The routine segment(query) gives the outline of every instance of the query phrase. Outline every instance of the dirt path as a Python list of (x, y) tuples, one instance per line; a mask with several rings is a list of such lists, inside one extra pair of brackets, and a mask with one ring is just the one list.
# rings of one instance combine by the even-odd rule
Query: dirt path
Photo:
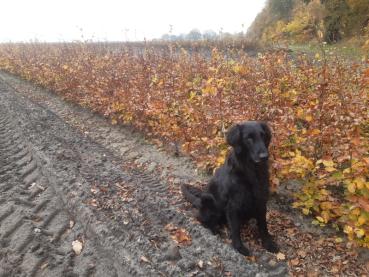
[[(283, 276), (288, 272), (284, 262), (269, 262), (276, 257), (261, 250), (256, 250), (263, 259), (256, 263), (246, 259), (234, 251), (223, 239), (213, 235), (194, 221), (186, 204), (178, 192), (178, 184), (182, 182), (194, 183), (201, 179), (188, 159), (171, 156), (161, 151), (127, 128), (112, 126), (106, 120), (27, 83), (1, 73), (0, 82), (0, 276)], [(77, 256), (72, 249), (72, 241), (80, 241), (83, 246), (81, 254)], [(185, 238), (178, 246), (175, 242), (182, 234)]]

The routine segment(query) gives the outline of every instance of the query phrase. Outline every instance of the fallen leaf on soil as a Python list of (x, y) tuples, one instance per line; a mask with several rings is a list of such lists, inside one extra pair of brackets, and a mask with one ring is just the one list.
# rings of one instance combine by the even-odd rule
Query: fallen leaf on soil
[(297, 258), (293, 259), (290, 261), (293, 266), (297, 266), (299, 264), (299, 260), (300, 259)]
[(198, 262), (199, 269), (200, 267), (202, 270), (204, 262), (201, 260)]
[(256, 257), (254, 256), (246, 256), (246, 258), (247, 260), (252, 262), (256, 262)]
[(141, 256), (140, 260), (144, 262), (149, 263), (150, 262), (145, 256)]
[(285, 260), (286, 259), (285, 254), (284, 254), (280, 252), (276, 255), (276, 256), (278, 260)]
[(181, 228), (181, 229), (176, 230), (174, 234), (171, 237), (177, 242), (181, 244), (189, 244), (191, 243), (191, 239), (189, 235), (186, 230), (185, 230)]
[(80, 255), (80, 254), (82, 250), (83, 246), (81, 242), (77, 240), (76, 240), (72, 242), (72, 248), (76, 255)]
[(302, 250), (298, 250), (297, 253), (300, 257), (305, 258), (306, 256), (306, 252)]
[(190, 245), (192, 241), (192, 240), (189, 234), (185, 229), (181, 228), (179, 228), (170, 223), (166, 225), (164, 229), (170, 232), (171, 236), (171, 238), (179, 244)]
[(307, 277), (318, 277), (319, 276), (318, 272), (314, 271), (308, 271), (307, 273)]
[(295, 233), (295, 229), (293, 228), (289, 228), (285, 231), (287, 231), (288, 235), (290, 235), (290, 236), (294, 234)]
[(91, 199), (89, 202), (90, 205), (94, 207), (97, 207), (98, 206), (97, 201), (96, 199)]
[(35, 187), (36, 185), (36, 183), (34, 181), (29, 187), (29, 189), (31, 189)]

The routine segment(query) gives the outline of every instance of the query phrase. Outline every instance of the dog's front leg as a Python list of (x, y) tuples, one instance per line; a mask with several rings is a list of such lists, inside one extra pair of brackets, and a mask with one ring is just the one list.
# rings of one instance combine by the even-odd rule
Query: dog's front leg
[(248, 249), (244, 246), (241, 240), (240, 233), (241, 226), (241, 222), (238, 214), (237, 211), (233, 211), (231, 210), (226, 213), (228, 224), (230, 228), (231, 234), (231, 238), (233, 247), (239, 252), (244, 255), (247, 256), (250, 254)]
[(275, 253), (279, 251), (278, 245), (274, 242), (272, 237), (269, 232), (267, 227), (266, 216), (266, 208), (265, 206), (263, 207), (259, 207), (257, 211), (257, 215), (256, 218), (260, 235), (261, 237), (263, 247), (270, 252)]

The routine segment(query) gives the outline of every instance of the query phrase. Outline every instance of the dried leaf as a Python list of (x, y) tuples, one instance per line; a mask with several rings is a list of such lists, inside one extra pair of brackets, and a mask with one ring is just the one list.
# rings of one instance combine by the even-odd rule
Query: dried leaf
[(298, 258), (297, 258), (290, 260), (290, 261), (293, 266), (295, 266), (299, 265), (300, 262)]
[(202, 270), (204, 263), (201, 259), (198, 263), (199, 268), (201, 268)]
[(184, 228), (180, 228), (176, 226), (174, 226), (171, 222), (164, 227), (164, 229), (170, 232), (171, 236), (171, 238), (179, 244), (190, 245), (192, 242), (192, 240), (188, 232)]
[(150, 261), (148, 260), (149, 259), (144, 256), (141, 256), (140, 259), (140, 261), (147, 263), (150, 263)]
[(306, 253), (304, 250), (298, 250), (297, 253), (301, 258), (305, 258), (307, 254)]
[(276, 257), (278, 260), (282, 260), (281, 261), (286, 259), (285, 254), (284, 254), (280, 252), (277, 254), (276, 253)]
[(83, 246), (82, 242), (78, 241), (80, 240), (76, 240), (72, 242), (72, 248), (76, 255), (80, 255), (83, 248)]

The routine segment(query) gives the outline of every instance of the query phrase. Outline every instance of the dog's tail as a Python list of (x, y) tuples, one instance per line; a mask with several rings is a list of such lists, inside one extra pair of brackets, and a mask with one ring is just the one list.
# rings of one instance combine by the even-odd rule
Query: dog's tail
[(184, 197), (187, 201), (191, 203), (194, 207), (199, 209), (201, 206), (201, 198), (203, 191), (202, 193), (201, 189), (195, 187), (187, 184), (183, 184), (181, 187), (181, 190)]

